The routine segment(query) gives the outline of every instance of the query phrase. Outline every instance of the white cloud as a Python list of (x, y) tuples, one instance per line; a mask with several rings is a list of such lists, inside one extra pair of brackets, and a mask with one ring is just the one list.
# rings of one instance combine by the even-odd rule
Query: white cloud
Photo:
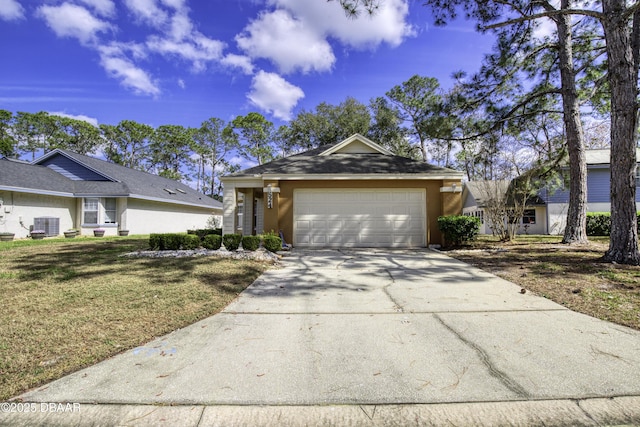
[(195, 33), (189, 40), (181, 41), (177, 41), (169, 38), (165, 38), (157, 36), (151, 36), (147, 41), (147, 47), (152, 51), (165, 55), (171, 55), (176, 56), (191, 62), (195, 72), (201, 72), (205, 70), (207, 62), (220, 60), (224, 46), (222, 42), (210, 39), (199, 33)]
[(125, 56), (123, 51), (117, 47), (112, 45), (99, 48), (101, 60), (101, 64), (110, 76), (119, 80), (123, 86), (133, 89), (135, 93), (155, 96), (159, 95), (161, 91), (156, 83), (147, 72), (137, 66)]
[(304, 98), (304, 92), (298, 87), (288, 82), (278, 75), (274, 73), (270, 73), (260, 70), (253, 78), (251, 91), (247, 96), (254, 105), (271, 114), (275, 117), (284, 120), (290, 120), (292, 115), (292, 110), (300, 99)]
[(181, 89), (185, 89), (186, 87), (186, 85), (183, 79), (178, 79), (177, 83), (178, 85)]
[(166, 6), (171, 7), (177, 10), (181, 10), (186, 8), (185, 1), (186, 0), (161, 0), (162, 3)]
[(62, 112), (49, 112), (50, 115), (54, 115), (84, 121), (96, 127), (98, 127), (98, 120), (97, 118), (91, 117), (84, 115), (75, 115), (69, 114)]
[(339, 2), (286, 0), (269, 0), (272, 5), (289, 11), (317, 33), (337, 38), (345, 45), (356, 48), (374, 48), (383, 42), (396, 47), (406, 38), (415, 35), (415, 29), (405, 21), (409, 12), (408, 0), (387, 0), (380, 2), (380, 6), (374, 15), (370, 16), (364, 13), (356, 19), (351, 19), (346, 16)]
[(116, 8), (114, 2), (111, 0), (78, 0), (93, 9), (95, 13), (101, 16), (107, 17), (111, 17), (115, 16)]
[(0, 0), (0, 19), (7, 21), (18, 20), (24, 18), (24, 8), (15, 0)]
[(240, 68), (245, 74), (249, 75), (253, 73), (254, 66), (253, 65), (250, 58), (246, 56), (233, 54), (228, 54), (220, 60), (221, 64), (225, 65), (232, 68)]
[(111, 25), (109, 23), (96, 18), (86, 9), (83, 7), (68, 3), (63, 3), (62, 5), (56, 6), (42, 6), (38, 8), (37, 14), (44, 19), (49, 27), (60, 37), (71, 37), (76, 38), (82, 43), (94, 42), (98, 33), (107, 31), (111, 29)]
[(125, 4), (127, 7), (133, 14), (139, 20), (155, 27), (159, 27), (167, 23), (169, 17), (166, 11), (165, 11), (158, 6), (155, 0), (124, 0)]
[(252, 58), (264, 58), (272, 60), (282, 73), (290, 73), (299, 69), (304, 73), (312, 71), (329, 71), (336, 60), (329, 43), (321, 32), (315, 31), (302, 20), (292, 17), (290, 13), (284, 10), (277, 10), (269, 13), (262, 13), (259, 18), (248, 25), (242, 34), (236, 36), (237, 45)]

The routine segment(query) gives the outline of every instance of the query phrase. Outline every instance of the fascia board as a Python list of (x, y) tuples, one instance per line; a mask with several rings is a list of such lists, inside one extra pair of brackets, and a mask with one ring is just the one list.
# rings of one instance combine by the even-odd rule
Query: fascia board
[(326, 174), (304, 175), (265, 175), (262, 177), (266, 180), (321, 180), (431, 180), (454, 179), (462, 179), (465, 174), (456, 172), (449, 174), (419, 175), (405, 174), (392, 175), (390, 174), (380, 175), (344, 175)]
[(103, 193), (84, 193), (78, 192), (73, 194), (77, 197), (91, 197), (110, 198), (128, 197), (131, 195), (127, 194)]
[(222, 177), (221, 180), (223, 183), (227, 183), (234, 184), (235, 188), (245, 188), (262, 187), (264, 183), (264, 177), (266, 176), (261, 175), (258, 177), (253, 176), (247, 177)]
[(4, 186), (0, 185), (0, 190), (7, 191), (23, 193), (35, 194), (44, 195), (64, 197), (68, 197), (72, 198), (76, 197), (74, 193), (63, 192), (47, 190), (17, 187), (8, 186)]
[(214, 210), (222, 210), (222, 207), (212, 206), (174, 200), (163, 198), (154, 197), (132, 194), (128, 197), (138, 199), (158, 202), (179, 205), (196, 207)]

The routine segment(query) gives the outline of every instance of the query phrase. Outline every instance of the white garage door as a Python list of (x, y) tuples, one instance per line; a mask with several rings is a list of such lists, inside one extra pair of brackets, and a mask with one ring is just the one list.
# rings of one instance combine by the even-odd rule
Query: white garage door
[(316, 247), (420, 247), (426, 245), (426, 197), (424, 189), (359, 189), (317, 190), (303, 189), (294, 191), (294, 245)]

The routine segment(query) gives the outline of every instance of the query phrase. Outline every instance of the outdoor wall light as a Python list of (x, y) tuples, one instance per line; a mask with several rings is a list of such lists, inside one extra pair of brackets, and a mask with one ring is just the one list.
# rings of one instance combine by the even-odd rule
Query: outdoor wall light
[(273, 189), (272, 184), (268, 184), (267, 187), (267, 206), (270, 210), (273, 206)]

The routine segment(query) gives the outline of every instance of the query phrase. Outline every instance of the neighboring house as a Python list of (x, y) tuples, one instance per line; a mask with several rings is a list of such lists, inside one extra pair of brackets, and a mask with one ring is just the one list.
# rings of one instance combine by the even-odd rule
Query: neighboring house
[(240, 232), (244, 235), (282, 230), (286, 241), (298, 247), (422, 247), (432, 244), (442, 244), (442, 237), (437, 227), (437, 216), (458, 213), (461, 208), (461, 181), (463, 173), (395, 155), (361, 135), (357, 134), (339, 143), (322, 147), (251, 168), (223, 177), (224, 191), (224, 233)]
[[(505, 206), (508, 210), (507, 193), (510, 183), (507, 179), (498, 181), (475, 181), (465, 182), (462, 197), (463, 203), (462, 214), (477, 217), (481, 220), (480, 234), (492, 234), (491, 226), (488, 213), (492, 206), (500, 205)], [(544, 202), (539, 196), (534, 196), (527, 200), (523, 214), (519, 221), (518, 234), (547, 234), (547, 228), (546, 207)]]
[[(610, 150), (605, 149), (587, 150), (585, 153), (587, 165), (587, 212), (610, 212), (611, 208), (610, 197)], [(541, 196), (546, 201), (549, 228), (547, 234), (562, 234), (566, 225), (566, 220), (569, 197), (568, 177), (569, 171), (567, 166), (562, 170), (566, 177), (567, 186), (547, 193), (542, 191)], [(636, 209), (640, 211), (640, 192), (636, 191)], [(635, 184), (637, 188), (640, 184), (640, 168), (636, 172)], [(636, 149), (636, 159), (640, 159), (640, 149)]]
[(192, 228), (204, 228), (212, 215), (222, 215), (221, 203), (179, 182), (65, 150), (57, 149), (30, 163), (6, 159), (0, 159), (0, 231), (14, 232), (17, 237), (28, 237), (30, 228), (44, 228), (49, 236), (57, 235), (68, 229), (78, 229), (85, 235), (97, 228), (106, 229), (106, 235), (116, 235), (119, 229), (128, 230), (133, 234), (146, 234), (156, 232), (183, 232)]
[[(521, 232), (526, 232), (530, 234), (563, 234), (566, 223), (567, 212), (569, 200), (569, 188), (568, 183), (569, 169), (567, 165), (561, 169), (565, 184), (560, 188), (542, 189), (537, 197), (531, 199), (521, 223)], [(610, 212), (611, 208), (610, 197), (610, 150), (605, 149), (586, 150), (585, 154), (587, 166), (587, 212)], [(463, 214), (481, 217), (486, 216), (484, 209), (486, 205), (486, 182), (467, 182), (463, 194)], [(635, 187), (640, 186), (640, 167), (636, 173)], [(506, 189), (507, 181), (500, 181), (500, 185), (495, 182), (491, 185)], [(486, 225), (486, 219), (480, 232), (490, 234), (491, 230)], [(640, 192), (636, 192), (636, 208), (640, 211)], [(637, 149), (637, 158), (640, 158), (640, 149)]]

